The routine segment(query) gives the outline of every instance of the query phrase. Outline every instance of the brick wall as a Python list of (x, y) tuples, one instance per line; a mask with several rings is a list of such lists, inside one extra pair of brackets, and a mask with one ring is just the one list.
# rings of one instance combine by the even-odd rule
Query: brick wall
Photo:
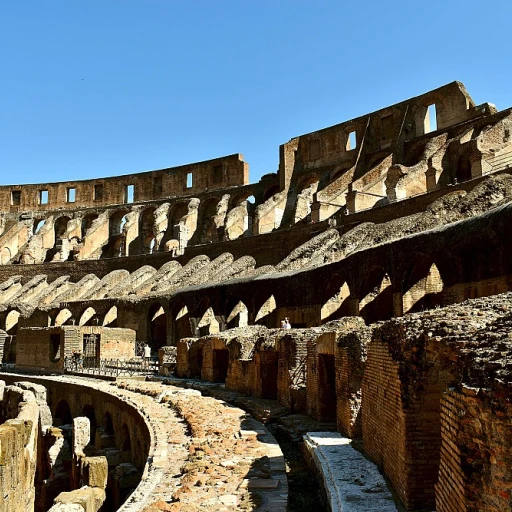
[[(91, 207), (127, 203), (126, 186), (134, 185), (134, 201), (142, 201), (186, 194), (194, 194), (209, 189), (216, 189), (248, 184), (248, 164), (243, 161), (243, 157), (240, 153), (216, 159), (172, 168), (128, 175), (90, 180), (30, 185), (18, 185), (0, 186), (0, 211), (23, 211), (38, 210), (42, 211), (61, 208)], [(20, 205), (14, 205), (12, 199), (12, 191), (20, 191)], [(41, 204), (39, 193), (44, 190), (48, 192), (47, 203)], [(68, 202), (67, 192), (70, 188), (75, 190), (75, 201)], [(192, 187), (187, 187), (187, 174), (192, 174)], [(101, 198), (95, 190), (95, 186), (102, 186)]]
[(277, 399), (280, 404), (295, 412), (305, 412), (306, 408), (306, 383), (307, 335), (305, 331), (301, 330), (295, 330), (291, 333), (279, 332), (276, 336), (275, 346), (276, 350), (279, 354), (277, 384)]
[(509, 401), (488, 393), (484, 390), (463, 387), (463, 389), (446, 391), (441, 404), (441, 429), (442, 439), (439, 478), (436, 488), (436, 511), (441, 512), (475, 512), (479, 511), (494, 512), (508, 512), (512, 510), (512, 490), (510, 484), (512, 480), (512, 407)]
[(406, 456), (406, 417), (402, 402), (401, 387), (398, 371), (398, 365), (392, 358), (388, 351), (386, 344), (381, 342), (372, 342), (369, 351), (362, 386), (362, 432), (365, 451), (369, 456), (383, 471), (390, 480), (395, 490), (402, 501), (407, 507), (408, 489), (407, 472), (405, 464)]
[[(317, 338), (308, 340), (307, 347), (307, 413), (317, 420), (333, 420), (335, 416), (336, 400), (336, 390), (334, 382), (330, 382), (329, 376), (335, 381), (334, 373), (336, 332), (328, 332), (319, 335)], [(330, 373), (332, 370), (332, 377)]]
[(253, 360), (230, 359), (226, 380), (226, 387), (248, 396), (252, 395), (255, 387), (255, 365)]

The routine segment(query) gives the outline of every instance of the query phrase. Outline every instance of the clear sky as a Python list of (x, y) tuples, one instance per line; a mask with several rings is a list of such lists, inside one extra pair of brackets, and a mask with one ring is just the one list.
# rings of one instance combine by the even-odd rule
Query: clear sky
[(434, 0), (419, 2), (412, 0), (253, 0), (0, 0), (0, 184), (39, 183), (110, 176), (175, 166), (240, 152), (250, 164), (251, 182), (256, 182), (263, 174), (277, 171), (279, 145), (296, 136), (354, 118), (456, 80), (463, 81), (476, 103), (493, 102), (500, 110), (512, 106), (512, 68), (510, 64), (512, 0)]

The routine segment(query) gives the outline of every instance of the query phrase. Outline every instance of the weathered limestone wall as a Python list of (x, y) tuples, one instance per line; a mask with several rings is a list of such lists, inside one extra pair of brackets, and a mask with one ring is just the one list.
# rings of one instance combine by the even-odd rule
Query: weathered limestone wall
[(5, 381), (0, 381), (0, 485), (2, 497), (0, 508), (0, 512), (11, 512), (15, 510), (29, 511), (34, 509), (35, 493), (34, 482), (37, 458), (37, 447), (40, 411), (33, 392), (14, 386), (5, 386)]

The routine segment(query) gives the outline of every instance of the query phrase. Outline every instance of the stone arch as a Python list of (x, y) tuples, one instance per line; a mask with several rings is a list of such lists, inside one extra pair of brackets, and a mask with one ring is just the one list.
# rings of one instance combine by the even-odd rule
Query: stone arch
[(248, 316), (249, 314), (247, 306), (245, 305), (243, 301), (238, 301), (238, 303), (233, 307), (226, 320), (226, 327), (227, 329), (235, 327), (243, 327), (248, 325)]
[(12, 257), (10, 248), (4, 246), (0, 252), (0, 265), (4, 265), (9, 263)]
[(254, 302), (255, 306), (255, 311), (257, 311), (254, 322), (259, 324), (264, 325), (270, 328), (277, 326), (277, 318), (276, 320), (277, 306), (276, 301), (274, 295), (272, 294), (262, 301), (261, 298), (262, 294), (256, 294)]
[(319, 178), (316, 174), (312, 174), (302, 178), (298, 183), (295, 188), (296, 193), (298, 194), (302, 192), (306, 189), (310, 187), (310, 186), (319, 182)]
[(63, 309), (59, 311), (54, 320), (54, 321), (53, 325), (58, 326), (64, 325), (69, 322), (70, 324), (70, 319), (72, 318), (72, 314), (70, 310), (66, 308), (63, 308)]
[(154, 232), (155, 213), (156, 207), (149, 207), (142, 211), (139, 217), (139, 233), (141, 248), (141, 254), (152, 254), (156, 240)]
[(368, 272), (360, 290), (359, 314), (364, 319), (367, 324), (382, 320), (390, 319), (394, 316), (393, 301), (393, 290), (391, 281), (388, 272), (382, 267), (375, 267)]
[(90, 213), (85, 215), (82, 219), (81, 226), (81, 235), (82, 239), (86, 237), (87, 232), (91, 227), (95, 219), (96, 220), (97, 219), (99, 215), (94, 213)]
[(203, 336), (220, 332), (220, 324), (216, 318), (215, 314), (211, 305), (204, 313), (199, 320), (197, 326), (198, 331), (199, 329), (199, 336)]
[(217, 212), (217, 207), (220, 201), (220, 198), (209, 198), (201, 205), (199, 215), (199, 231), (200, 243), (214, 243), (219, 241), (219, 236), (215, 219)]
[(148, 341), (153, 353), (157, 353), (159, 348), (167, 345), (167, 315), (163, 306), (158, 301), (149, 307), (148, 314)]
[(280, 188), (278, 184), (277, 184), (270, 186), (264, 193), (263, 198), (263, 202), (267, 201), (269, 199), (276, 194), (280, 192)]
[(16, 310), (10, 310), (6, 316), (5, 321), (5, 331), (10, 335), (16, 335), (18, 330), (19, 324), (20, 312)]
[[(45, 262), (49, 262), (53, 260), (57, 254), (62, 251), (65, 245), (65, 234), (68, 228), (68, 224), (71, 219), (70, 217), (64, 215), (55, 219), (53, 228), (54, 230), (54, 243), (53, 247), (46, 252)], [(62, 257), (61, 253), (58, 258)]]
[(84, 311), (80, 317), (79, 324), (79, 326), (90, 325), (96, 325), (99, 323), (96, 311), (93, 307), (87, 307)]
[(115, 211), (109, 218), (109, 242), (104, 247), (102, 253), (102, 257), (121, 257), (126, 255), (126, 235), (124, 229), (126, 223), (129, 210), (123, 208)]
[[(71, 425), (73, 422), (73, 418), (69, 404), (64, 398), (58, 402), (53, 416), (54, 422), (54, 425), (58, 426), (62, 425)], [(60, 419), (60, 425), (58, 421), (54, 420)]]
[(250, 190), (232, 197), (229, 203), (231, 204), (225, 220), (225, 240), (233, 240), (243, 236), (248, 236), (252, 234), (255, 209), (255, 199)]
[(173, 245), (171, 242), (171, 246), (175, 246), (177, 250), (180, 248), (180, 240), (182, 244), (190, 238), (191, 234), (183, 232), (187, 228), (183, 225), (182, 220), (189, 212), (189, 202), (177, 202), (169, 209), (168, 218), (168, 227), (160, 243), (160, 250), (168, 250), (169, 243), (171, 240), (176, 242)]
[(348, 283), (342, 278), (339, 275), (335, 274), (329, 283), (326, 288), (326, 293), (329, 297), (324, 303), (321, 308), (320, 315), (320, 322), (323, 323), (346, 316), (350, 316), (350, 297), (351, 293)]
[(403, 314), (420, 311), (426, 309), (431, 309), (442, 304), (443, 281), (438, 268), (435, 263), (431, 263), (427, 260), (423, 260), (417, 264), (407, 272), (404, 282), (402, 299), (403, 307)]
[(105, 328), (107, 326), (112, 327), (117, 327), (118, 310), (117, 306), (112, 306), (105, 315), (102, 324)]
[(46, 219), (44, 218), (35, 218), (33, 224), (33, 234), (37, 234), (42, 229), (46, 222)]
[(191, 323), (191, 319), (188, 307), (184, 302), (180, 301), (171, 306), (171, 317), (173, 322), (172, 339), (173, 344), (176, 344), (180, 339), (184, 338), (193, 337), (196, 333), (192, 330)]

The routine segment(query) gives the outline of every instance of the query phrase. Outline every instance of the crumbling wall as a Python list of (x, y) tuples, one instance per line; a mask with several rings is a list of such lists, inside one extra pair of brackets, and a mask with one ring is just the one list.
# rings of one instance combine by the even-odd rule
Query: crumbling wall
[(0, 406), (1, 410), (0, 439), (1, 452), (0, 457), (0, 483), (2, 494), (0, 505), (0, 512), (11, 512), (15, 510), (33, 510), (35, 501), (35, 492), (34, 483), (37, 459), (37, 445), (39, 421), (39, 408), (33, 393), (15, 386), (5, 386), (5, 381), (0, 381)]

